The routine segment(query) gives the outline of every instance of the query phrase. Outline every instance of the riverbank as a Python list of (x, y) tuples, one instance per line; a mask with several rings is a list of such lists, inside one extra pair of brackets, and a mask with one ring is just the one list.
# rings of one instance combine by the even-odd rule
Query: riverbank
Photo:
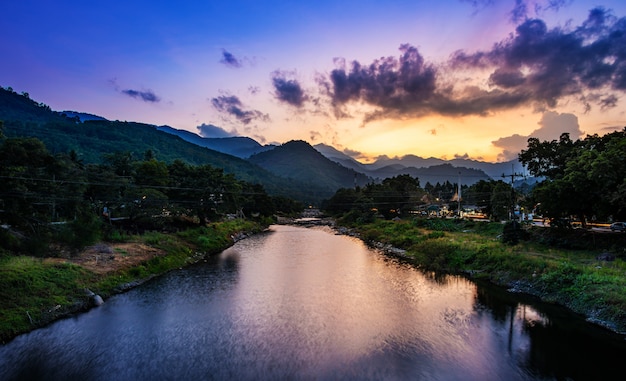
[(620, 235), (593, 236), (583, 232), (571, 232), (558, 235), (549, 235), (546, 229), (525, 231), (526, 239), (512, 246), (502, 243), (503, 228), (502, 224), (466, 221), (420, 219), (409, 221), (391, 221), (379, 220), (371, 223), (351, 225), (336, 228), (337, 233), (355, 235), (365, 242), (391, 255), (401, 257), (422, 270), (463, 274), (477, 281), (487, 281), (513, 292), (520, 292), (534, 296), (545, 302), (561, 305), (585, 317), (588, 321), (620, 334), (626, 334), (626, 272), (624, 236)]
[(54, 321), (92, 308), (99, 303), (99, 298), (105, 300), (113, 295), (127, 290), (168, 271), (201, 261), (207, 256), (217, 254), (248, 235), (264, 230), (267, 226), (256, 222), (241, 220), (231, 220), (170, 234), (154, 233), (126, 237), (122, 242), (101, 242), (84, 250), (76, 255), (63, 258), (37, 258), (29, 256), (5, 256), (0, 258), (0, 330), (0, 343), (5, 343), (18, 335), (44, 326)]

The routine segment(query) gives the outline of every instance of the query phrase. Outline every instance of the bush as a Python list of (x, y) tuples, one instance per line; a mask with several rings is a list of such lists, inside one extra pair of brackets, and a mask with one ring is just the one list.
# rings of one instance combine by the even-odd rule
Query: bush
[(511, 245), (516, 245), (521, 240), (527, 239), (528, 234), (521, 226), (519, 222), (515, 221), (510, 221), (505, 224), (503, 228), (502, 235), (502, 242)]

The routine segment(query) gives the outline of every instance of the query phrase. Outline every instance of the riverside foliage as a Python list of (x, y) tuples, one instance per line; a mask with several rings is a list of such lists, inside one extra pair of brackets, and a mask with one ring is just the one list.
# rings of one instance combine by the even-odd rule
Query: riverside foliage
[[(366, 241), (388, 244), (405, 250), (408, 260), (425, 271), (447, 272), (465, 274), (477, 280), (484, 280), (507, 288), (537, 296), (544, 301), (562, 305), (587, 317), (591, 320), (618, 332), (626, 332), (626, 267), (623, 234), (606, 234), (593, 245), (588, 242), (589, 237), (581, 237), (580, 233), (556, 231), (548, 232), (543, 228), (532, 228), (527, 231), (529, 239), (513, 245), (505, 244), (501, 241), (504, 224), (494, 222), (476, 222), (464, 220), (431, 220), (423, 218), (393, 221), (380, 219), (367, 223), (355, 223), (349, 224)], [(559, 236), (578, 248), (557, 247), (544, 243), (546, 234)], [(599, 254), (601, 247), (608, 247), (620, 253), (609, 261)], [(577, 246), (571, 243), (576, 240), (580, 241)], [(340, 220), (341, 225), (347, 222)]]
[[(105, 298), (124, 290), (126, 285), (134, 285), (153, 276), (199, 261), (206, 256), (220, 252), (233, 243), (232, 236), (243, 232), (250, 233), (261, 231), (266, 226), (264, 221), (257, 222), (238, 219), (229, 221), (214, 223), (168, 234), (152, 232), (141, 235), (127, 235), (123, 241), (144, 244), (162, 251), (162, 255), (156, 255), (131, 267), (123, 267), (107, 273), (97, 273), (70, 262), (49, 261), (45, 259), (31, 256), (0, 256), (0, 299), (3, 303), (0, 307), (0, 342), (4, 342), (19, 334), (42, 326), (61, 317), (84, 310), (91, 305), (87, 289)], [(125, 253), (114, 253), (121, 256)]]
[(177, 159), (170, 164), (157, 160), (153, 152), (147, 151), (139, 159), (129, 152), (117, 152), (106, 155), (102, 164), (83, 164), (74, 152), (51, 154), (41, 141), (35, 138), (0, 138), (0, 251), (1, 255), (23, 254), (41, 256), (71, 255), (100, 239), (111, 240), (129, 233), (140, 233), (147, 230), (172, 231), (195, 226), (201, 226), (229, 215), (267, 217), (279, 210), (286, 213), (302, 210), (302, 205), (283, 196), (269, 196), (261, 185), (238, 180), (233, 175), (208, 165), (191, 165)]

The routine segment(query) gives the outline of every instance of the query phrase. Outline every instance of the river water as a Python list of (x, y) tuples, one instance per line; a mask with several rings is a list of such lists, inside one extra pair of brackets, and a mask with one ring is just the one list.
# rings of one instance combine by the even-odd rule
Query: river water
[(330, 229), (274, 226), (269, 231), (242, 241), (204, 263), (168, 273), (126, 293), (112, 297), (100, 307), (21, 336), (0, 348), (0, 380), (389, 380), (598, 380), (623, 379), (626, 348), (623, 338), (613, 335), (561, 310), (494, 288), (478, 285), (462, 277), (428, 274), (367, 248), (359, 239), (335, 235)]

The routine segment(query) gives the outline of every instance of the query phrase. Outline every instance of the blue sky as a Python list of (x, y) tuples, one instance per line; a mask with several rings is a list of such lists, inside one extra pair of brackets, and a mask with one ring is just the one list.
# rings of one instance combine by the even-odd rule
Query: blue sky
[(97, 114), (112, 120), (137, 121), (183, 129), (208, 136), (247, 135), (262, 143), (281, 143), (294, 139), (330, 144), (365, 162), (380, 155), (399, 156), (409, 154), (447, 158), (464, 157), (489, 161), (508, 160), (525, 147), (526, 138), (557, 139), (561, 132), (569, 132), (574, 139), (595, 133), (603, 134), (626, 126), (623, 100), (626, 82), (626, 40), (626, 1), (529, 0), (362, 1), (70, 1), (20, 0), (0, 4), (0, 86), (10, 87), (58, 110), (71, 110)]

